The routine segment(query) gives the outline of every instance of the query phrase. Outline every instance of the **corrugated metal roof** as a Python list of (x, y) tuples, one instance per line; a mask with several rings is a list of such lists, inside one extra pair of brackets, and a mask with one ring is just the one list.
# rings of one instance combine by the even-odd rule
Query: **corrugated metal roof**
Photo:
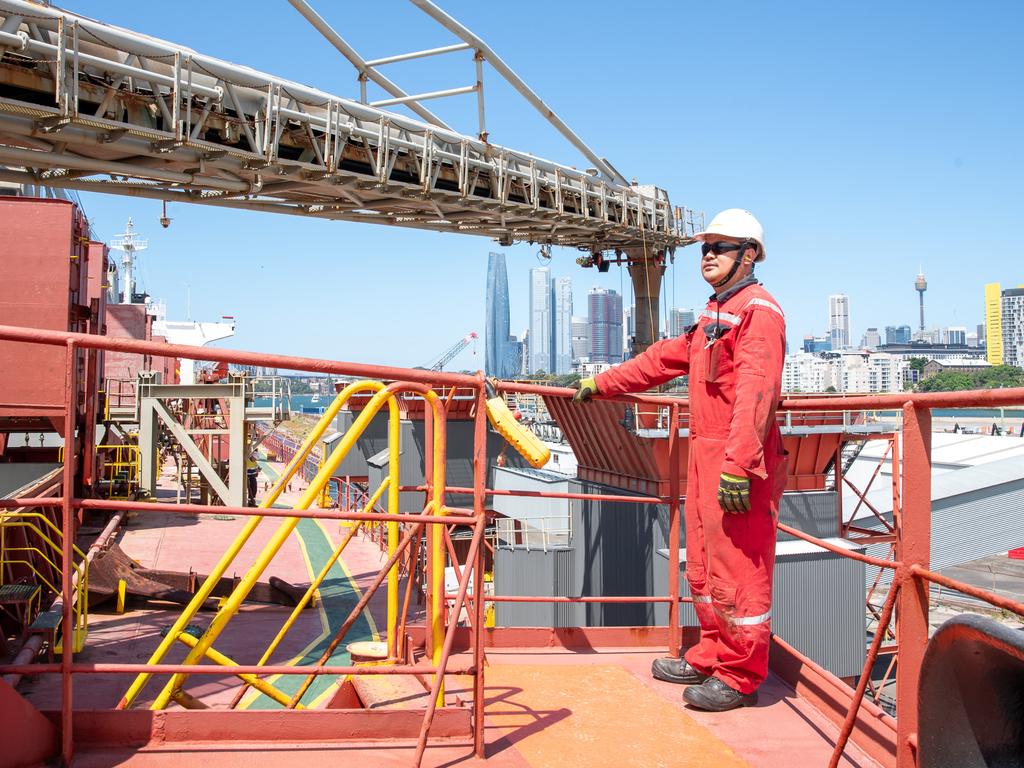
[[(1021, 510), (1024, 506), (1024, 462), (1013, 444), (1024, 441), (1018, 438), (937, 433), (933, 437), (933, 457), (940, 462), (951, 457), (959, 459), (933, 468), (932, 487), (932, 518), (930, 564), (934, 570), (968, 562), (1024, 544), (1024, 529), (1021, 525)], [(888, 521), (892, 520), (891, 472), (887, 470), (878, 479), (866, 498)], [(877, 530), (883, 526), (865, 505), (854, 516), (860, 525)], [(878, 446), (872, 446), (870, 453), (866, 448), (857, 461), (871, 467), (877, 462)], [(844, 494), (844, 511), (847, 519), (856, 506), (857, 497), (848, 489)], [(869, 554), (884, 557), (888, 552), (888, 545), (869, 546)], [(873, 569), (869, 569), (869, 579), (874, 578)], [(887, 574), (882, 583), (889, 582)]]

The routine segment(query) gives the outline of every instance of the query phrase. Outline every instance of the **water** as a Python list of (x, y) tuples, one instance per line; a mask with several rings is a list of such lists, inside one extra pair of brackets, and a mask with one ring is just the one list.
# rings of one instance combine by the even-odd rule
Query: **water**
[[(316, 402), (312, 401), (315, 395), (307, 394), (292, 395), (290, 399), (291, 407), (292, 412), (316, 415), (322, 414), (332, 401), (333, 397), (329, 396), (320, 396)], [(254, 404), (258, 407), (268, 407), (272, 404), (270, 397), (257, 397)]]

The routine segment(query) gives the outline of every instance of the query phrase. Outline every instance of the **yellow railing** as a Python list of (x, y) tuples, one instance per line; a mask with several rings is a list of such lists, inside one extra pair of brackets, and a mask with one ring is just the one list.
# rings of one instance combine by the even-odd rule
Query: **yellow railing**
[[(373, 396), (320, 468), (316, 476), (292, 508), (306, 510), (328, 484), (334, 473), (376, 414), (387, 404), (389, 411), (389, 477), (378, 487), (368, 509), (388, 490), (388, 511), (397, 519), (389, 524), (389, 556), (394, 556), (398, 546), (398, 520), (400, 441), (400, 414), (395, 392), (376, 380), (351, 383), (341, 391), (307, 437), (260, 506), (271, 507), (351, 395), (361, 392), (374, 392)], [(299, 523), (299, 516), (284, 519), (230, 595), (225, 599), (210, 625), (195, 643), (187, 641), (191, 648), (182, 664), (191, 665), (210, 655), (212, 645), (239, 609), (254, 585)], [(159, 664), (183, 632), (264, 518), (256, 515), (248, 521), (151, 656), (148, 664)], [(444, 514), (443, 491), (445, 480), (443, 409), (436, 394), (428, 390), (421, 395), (431, 404), (439, 421), (435, 424), (432, 457), (434, 489), (442, 489), (429, 505), (435, 514)], [(397, 657), (398, 592), (398, 563), (388, 571), (388, 656)], [(326, 575), (326, 567), (310, 587), (263, 656), (268, 659), (295, 620), (303, 605), (307, 604)], [(167, 683), (151, 705), (151, 709), (162, 709), (178, 694), (187, 675), (175, 674)], [(443, 599), (443, 545), (434, 547), (438, 562), (433, 570), (435, 602)], [(123, 709), (131, 705), (153, 673), (142, 673), (135, 679), (118, 706)], [(434, 612), (435, 655), (439, 655), (443, 638), (443, 613), (439, 604)], [(357, 525), (334, 552), (328, 566), (336, 559), (357, 530)], [(295, 707), (309, 685), (309, 679), (290, 700), (289, 706)]]
[[(56, 596), (61, 594), (62, 573), (60, 564), (62, 559), (63, 531), (39, 511), (5, 511), (0, 514), (0, 586), (16, 571), (15, 566), (23, 566), (29, 570), (36, 582)], [(72, 545), (73, 552), (79, 561), (72, 567), (78, 579), (73, 598), (73, 628), (71, 632), (75, 653), (82, 648), (88, 629), (88, 562), (83, 552), (76, 546)], [(27, 534), (22, 541), (14, 541), (11, 531), (15, 529), (21, 529)], [(40, 560), (52, 569), (51, 574), (44, 574)]]
[(97, 446), (97, 453), (106, 453), (103, 468), (103, 477), (107, 490), (106, 495), (108, 499), (129, 499), (139, 486), (141, 459), (139, 447), (134, 444), (102, 444)]

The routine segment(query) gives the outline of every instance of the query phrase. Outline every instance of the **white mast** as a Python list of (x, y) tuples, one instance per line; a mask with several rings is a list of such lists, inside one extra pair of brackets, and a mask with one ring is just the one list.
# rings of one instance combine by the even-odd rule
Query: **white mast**
[(148, 240), (137, 237), (134, 231), (132, 218), (129, 218), (125, 232), (112, 239), (109, 244), (110, 249), (122, 251), (122, 264), (124, 276), (122, 303), (129, 304), (133, 302), (134, 283), (133, 276), (133, 269), (134, 253), (144, 251), (148, 246)]

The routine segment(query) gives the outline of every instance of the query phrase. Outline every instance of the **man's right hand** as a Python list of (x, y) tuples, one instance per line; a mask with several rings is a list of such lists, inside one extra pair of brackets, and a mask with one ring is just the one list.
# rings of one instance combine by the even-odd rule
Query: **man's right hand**
[(573, 397), (573, 403), (579, 403), (586, 402), (594, 395), (598, 394), (599, 392), (595, 379), (591, 377), (580, 379), (577, 390)]

